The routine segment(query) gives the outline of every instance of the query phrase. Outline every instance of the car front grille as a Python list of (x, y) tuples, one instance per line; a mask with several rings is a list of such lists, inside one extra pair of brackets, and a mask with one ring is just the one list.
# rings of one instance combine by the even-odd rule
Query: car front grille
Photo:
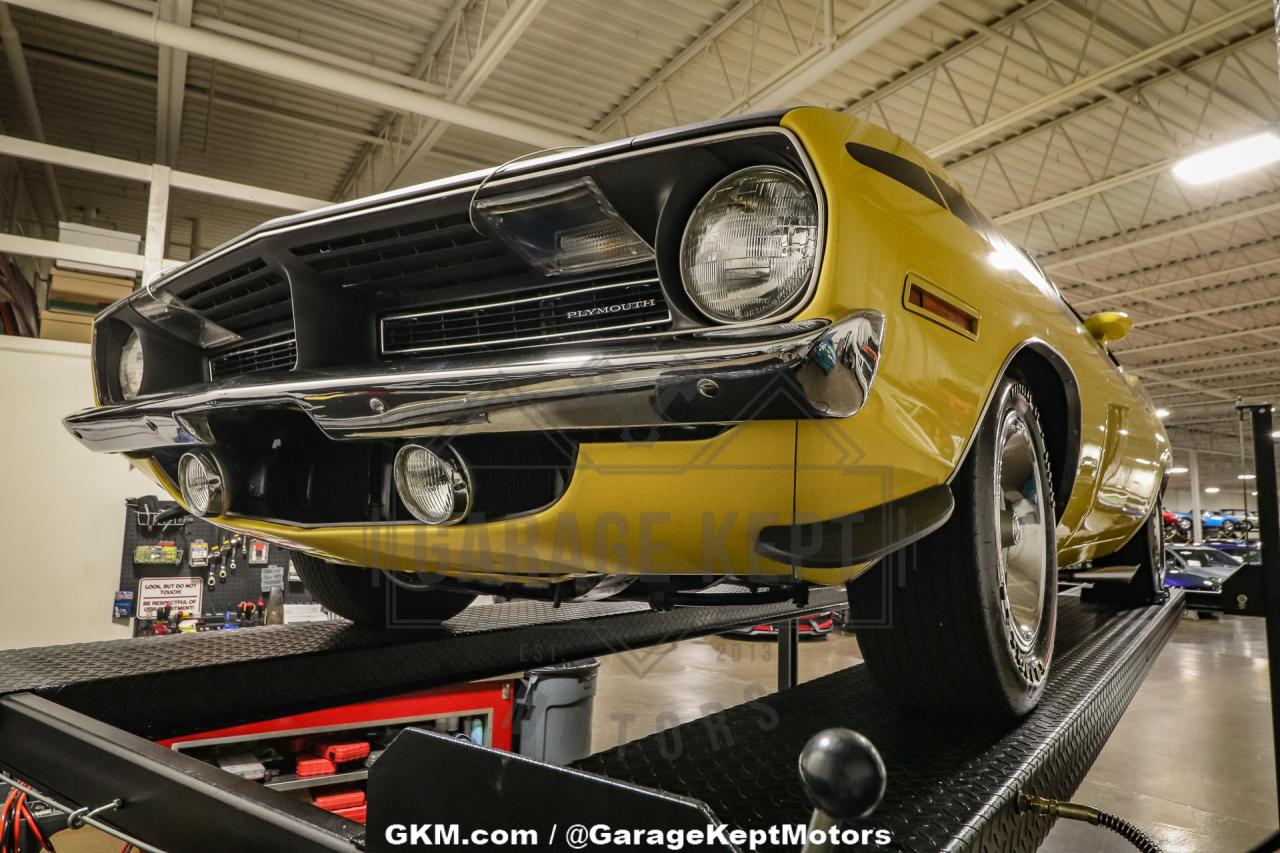
[(210, 354), (210, 378), (215, 380), (248, 373), (271, 370), (289, 370), (295, 366), (297, 358), (296, 341), (291, 333), (269, 340), (231, 346)]
[(490, 346), (523, 346), (542, 343), (569, 343), (576, 340), (638, 333), (670, 324), (671, 316), (652, 266), (620, 276), (593, 280), (578, 279), (541, 287), (536, 291), (494, 301), (475, 299), (435, 306), (428, 310), (388, 315), (381, 319), (381, 352), (389, 356), (471, 349)]
[[(572, 343), (670, 329), (672, 316), (653, 262), (570, 276), (548, 276), (536, 270), (497, 239), (472, 227), (464, 198), (405, 206), (373, 216), (324, 221), (265, 240), (254, 252), (228, 258), (208, 273), (182, 276), (168, 288), (172, 294), (205, 319), (239, 336), (233, 343), (207, 347), (208, 379), (217, 380), (253, 373), (351, 366), (448, 353)], [(310, 333), (298, 335), (295, 323)]]
[(293, 333), (293, 308), (289, 284), (282, 273), (261, 259), (255, 259), (220, 275), (174, 293), (187, 305), (214, 323), (237, 334), (246, 341)]

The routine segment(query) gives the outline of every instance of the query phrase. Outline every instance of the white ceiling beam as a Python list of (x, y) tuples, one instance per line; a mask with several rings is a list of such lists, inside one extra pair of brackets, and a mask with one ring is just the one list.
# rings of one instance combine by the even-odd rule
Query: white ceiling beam
[[(1178, 67), (1163, 59), (1158, 60), (1159, 66), (1173, 73), (1180, 78), (1208, 90), (1215, 102), (1231, 104), (1253, 120), (1261, 119), (1269, 121), (1272, 116), (1263, 114), (1231, 93), (1216, 85), (1213, 80), (1204, 78), (1190, 70)], [(1057, 0), (1060, 6), (1123, 42), (1127, 51), (1141, 48), (1143, 42), (1136, 35), (1103, 18), (1101, 13), (1107, 9), (1106, 5), (1099, 6), (1098, 14), (1075, 0)]]
[[(14, 234), (0, 233), (0, 252), (12, 255), (97, 265), (141, 272), (144, 267), (144, 255), (129, 253), (84, 246), (56, 241), (33, 238)], [(165, 268), (180, 265), (182, 261), (166, 258), (163, 262)]]
[(1039, 202), (993, 217), (994, 222), (1002, 225), (1037, 215), (1143, 179), (1160, 173), (1170, 168), (1179, 158), (1167, 157), (1146, 165), (1043, 200)]
[[(1218, 269), (1209, 272), (1131, 288), (1110, 288), (1112, 283), (1130, 278), (1133, 274), (1128, 274), (1101, 282), (1094, 282), (1095, 286), (1105, 287), (1110, 291), (1107, 295), (1082, 299), (1070, 299), (1072, 305), (1078, 308), (1112, 300), (1118, 297), (1136, 297), (1169, 287), (1192, 284), (1205, 280), (1235, 273), (1255, 270), (1280, 262), (1280, 257), (1253, 262), (1248, 262)], [(1254, 278), (1230, 282), (1234, 283), (1247, 283), (1258, 279)], [(1180, 263), (1188, 263), (1201, 258), (1194, 258)]]
[(962, 133), (926, 152), (931, 157), (939, 159), (947, 154), (964, 149), (993, 135), (1004, 129), (1027, 120), (1059, 104), (1086, 93), (1108, 81), (1141, 68), (1169, 53), (1186, 48), (1226, 28), (1237, 25), (1270, 10), (1270, 3), (1254, 1), (1134, 54), (1127, 59), (1082, 77), (1068, 85)]
[(403, 112), (421, 115), (543, 148), (581, 144), (579, 138), (489, 112), (459, 104), (381, 80), (221, 34), (179, 26), (99, 0), (13, 0), (15, 5), (118, 33), (144, 42), (172, 47), (264, 74)]
[[(1126, 234), (1097, 241), (1104, 244), (1096, 247), (1086, 244), (1078, 250), (1074, 248), (1051, 254), (1041, 261), (1041, 265), (1046, 271), (1074, 265), (1216, 227), (1280, 211), (1280, 192), (1274, 192), (1191, 213), (1154, 225), (1136, 229)], [(1191, 223), (1178, 227), (1168, 227), (1182, 222)], [(1267, 202), (1254, 207), (1248, 207), (1263, 200)], [(1212, 216), (1216, 212), (1222, 212), (1221, 216)]]
[[(278, 123), (297, 126), (325, 135), (344, 138), (379, 146), (386, 142), (382, 138), (361, 130), (306, 116), (281, 107), (248, 100), (226, 92), (217, 92), (217, 103), (220, 108), (268, 118)], [(29, 60), (38, 65), (54, 65), (152, 91), (157, 89), (158, 79), (143, 73), (117, 68), (77, 57), (28, 46), (25, 52)], [(207, 103), (213, 99), (207, 89), (188, 82), (185, 95), (187, 99)]]
[[(455, 104), (467, 104), (498, 67), (546, 4), (548, 0), (514, 0), (472, 59), (449, 85), (445, 97)], [(450, 125), (446, 121), (432, 120), (423, 125), (410, 143), (401, 151), (398, 160), (379, 181), (378, 191), (390, 189), (402, 180), (405, 175), (438, 141)]]
[[(180, 144), (188, 61), (188, 52), (163, 45), (157, 51), (156, 142), (155, 155), (157, 163), (170, 166), (176, 165), (178, 148)], [(159, 20), (183, 27), (190, 27), (192, 18), (192, 0), (159, 0), (154, 13)]]
[(797, 97), (821, 80), (938, 4), (939, 0), (890, 0), (884, 3), (872, 6), (841, 28), (834, 43), (815, 44), (751, 92), (735, 100), (719, 113), (723, 116), (749, 110), (765, 110), (793, 104)]
[[(150, 165), (0, 134), (0, 155), (30, 160), (147, 183), (151, 182), (152, 170)], [(292, 211), (305, 211), (328, 205), (329, 201), (239, 183), (172, 169), (169, 182), (173, 188), (211, 195)]]
[[(1173, 70), (1165, 71), (1127, 87), (1118, 89), (1117, 93), (1123, 100), (1135, 100), (1148, 89), (1176, 77), (1180, 71), (1185, 72), (1227, 57), (1261, 42), (1274, 43), (1275, 35), (1273, 26), (1267, 25), (1255, 32), (1189, 60)], [(976, 161), (1052, 129), (1071, 122), (1099, 109), (1112, 105), (1111, 101), (1100, 98), (1020, 132), (991, 143), (980, 149), (947, 162), (948, 170), (958, 170)]]
[(628, 95), (624, 100), (602, 117), (592, 128), (601, 133), (654, 92), (747, 14), (755, 8), (759, 0), (740, 0), (737, 4), (720, 16), (696, 38)]
[(985, 30), (979, 31), (913, 67), (879, 87), (851, 102), (841, 110), (846, 113), (853, 114), (867, 108), (924, 77), (939, 67), (986, 43), (991, 37), (992, 32), (998, 33), (1003, 28), (1012, 28), (1015, 24), (1052, 4), (1056, 0), (1033, 0), (1000, 18), (984, 25)]
[(1206, 364), (1221, 361), (1228, 361), (1268, 357), (1280, 355), (1280, 345), (1260, 349), (1237, 351), (1229, 351), (1213, 355), (1199, 356), (1188, 358), (1155, 362), (1145, 365), (1139, 365), (1126, 368), (1131, 372), (1141, 374), (1166, 368), (1180, 368), (1186, 366)]
[[(7, 4), (0, 3), (0, 42), (3, 46), (17, 98), (21, 103), (24, 115), (34, 138), (43, 143), (46, 138), (20, 36), (13, 24)], [(44, 163), (42, 168), (52, 211), (57, 222), (66, 220), (67, 216), (52, 164)]]

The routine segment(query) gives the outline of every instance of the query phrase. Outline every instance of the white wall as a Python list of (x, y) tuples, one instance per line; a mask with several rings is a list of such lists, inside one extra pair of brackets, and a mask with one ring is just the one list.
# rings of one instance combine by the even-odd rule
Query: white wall
[(119, 575), (126, 498), (159, 492), (150, 480), (130, 468), (124, 458), (93, 453), (74, 440), (60, 422), (63, 416), (92, 404), (88, 345), (0, 336), (0, 649), (129, 636), (127, 627), (111, 622), (111, 606)]

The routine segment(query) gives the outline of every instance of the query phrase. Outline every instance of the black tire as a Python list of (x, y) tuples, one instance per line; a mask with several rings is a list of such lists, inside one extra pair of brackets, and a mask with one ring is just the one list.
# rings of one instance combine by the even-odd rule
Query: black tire
[[(474, 594), (428, 589), (415, 589), (395, 583), (388, 577), (391, 573), (330, 563), (308, 554), (293, 552), (293, 563), (308, 592), (329, 611), (362, 626), (382, 628), (398, 627), (411, 628), (431, 627), (458, 614), (474, 600)], [(411, 573), (395, 573), (406, 575), (406, 584), (412, 584), (414, 577)]]
[[(906, 706), (1001, 720), (1016, 719), (1032, 710), (1042, 694), (1052, 655), (1057, 609), (1057, 562), (1052, 480), (1038, 415), (1029, 387), (1009, 376), (1000, 382), (967, 458), (951, 484), (957, 508), (944, 526), (919, 543), (899, 582), (880, 586), (895, 575), (884, 561), (850, 588), (850, 618), (868, 625), (855, 630), (865, 661), (887, 693)], [(1039, 598), (1025, 596), (1028, 584), (1019, 585), (1016, 597), (1039, 602), (1022, 609), (1031, 632), (1019, 630), (1010, 602), (998, 502), (1005, 508), (1008, 492), (998, 486), (1007, 430), (1022, 430), (1020, 440), (1027, 444), (1026, 485), (1031, 487), (1033, 472), (1039, 475), (1035, 513), (1039, 525), (1009, 520), (1034, 517), (1007, 509), (1006, 525), (1012, 529), (1031, 531), (1008, 547), (1008, 555), (1027, 553), (1043, 570)], [(872, 627), (867, 623), (884, 620), (884, 596), (858, 593), (887, 590), (888, 627)], [(1007, 474), (1017, 478), (1012, 463)]]
[(1114, 553), (1093, 559), (1093, 566), (1101, 568), (1115, 566), (1136, 566), (1137, 570), (1127, 585), (1097, 584), (1084, 595), (1087, 599), (1130, 607), (1146, 606), (1166, 601), (1168, 594), (1164, 586), (1165, 568), (1164, 547), (1160, 533), (1161, 508), (1158, 501), (1147, 520), (1121, 548)]

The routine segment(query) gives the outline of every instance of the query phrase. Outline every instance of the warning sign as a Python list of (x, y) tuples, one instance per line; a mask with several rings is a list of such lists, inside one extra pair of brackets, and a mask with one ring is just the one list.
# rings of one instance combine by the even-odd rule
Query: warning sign
[(205, 585), (204, 579), (197, 577), (174, 577), (172, 578), (148, 578), (140, 580), (136, 604), (136, 615), (140, 618), (154, 618), (158, 607), (169, 605), (175, 612), (179, 611), (197, 614), (202, 613), (202, 602)]

